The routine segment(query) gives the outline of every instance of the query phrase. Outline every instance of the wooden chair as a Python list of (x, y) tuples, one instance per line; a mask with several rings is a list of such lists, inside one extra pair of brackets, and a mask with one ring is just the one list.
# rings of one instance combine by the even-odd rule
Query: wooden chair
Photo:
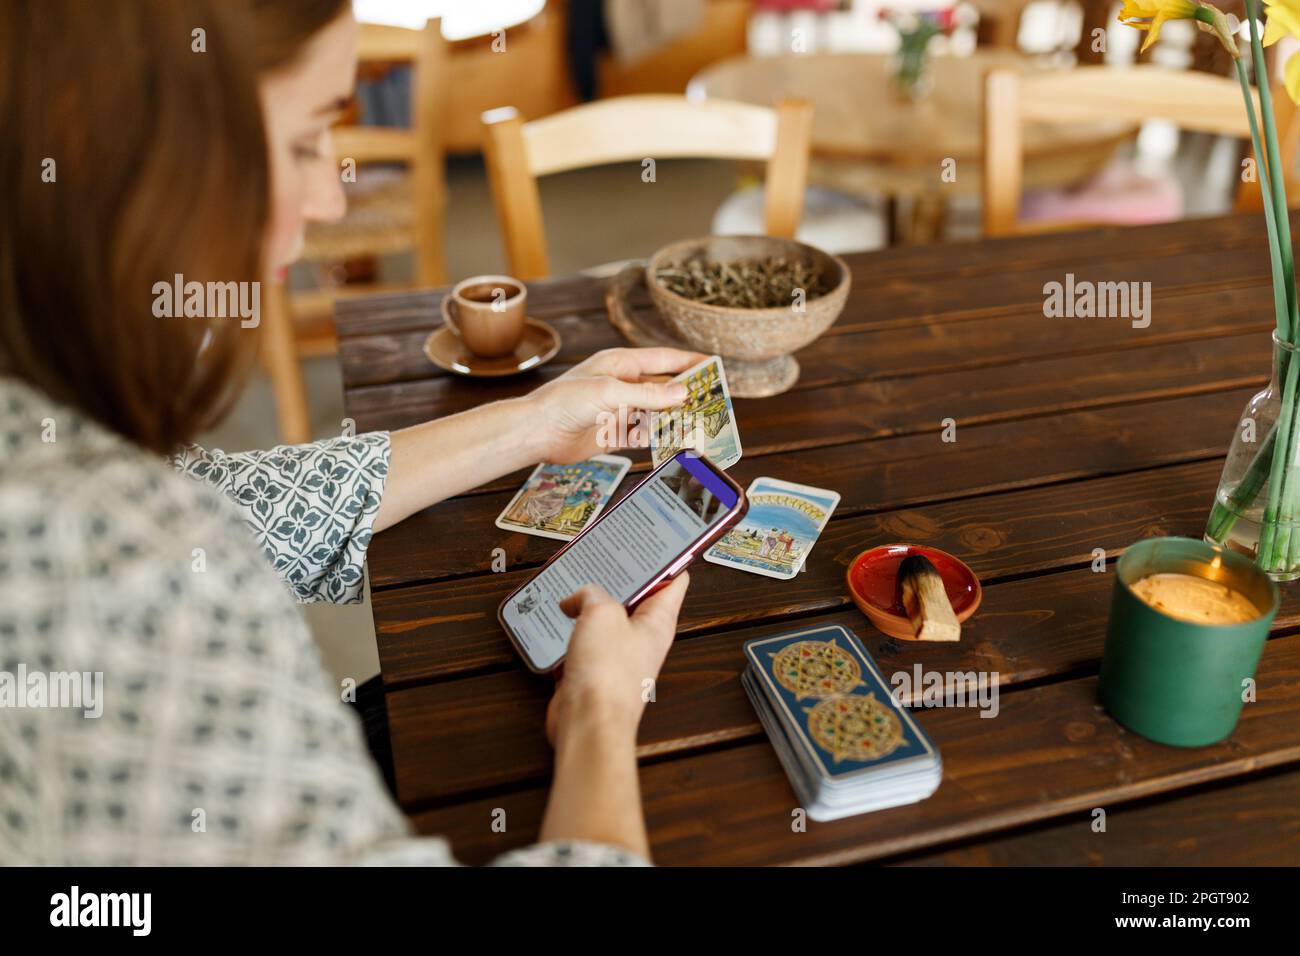
[(530, 280), (550, 274), (537, 182), (538, 177), (568, 170), (626, 161), (688, 157), (724, 158), (766, 161), (765, 231), (772, 236), (793, 237), (801, 216), (808, 165), (812, 123), (812, 107), (803, 100), (782, 100), (775, 109), (721, 100), (692, 102), (681, 96), (641, 95), (598, 100), (526, 124), (512, 106), (483, 113), (486, 135), (484, 145), (488, 176), (512, 276)]
[[(983, 204), (984, 233), (989, 237), (1094, 225), (1098, 223), (1041, 223), (1028, 226), (1018, 220), (1023, 178), (1022, 125), (1027, 122), (1064, 123), (1112, 119), (1137, 123), (1152, 119), (1164, 119), (1183, 129), (1250, 139), (1248, 121), (1238, 81), (1224, 77), (1142, 64), (1130, 67), (1082, 66), (1071, 70), (1024, 74), (1005, 68), (990, 70), (985, 80)], [(1278, 110), (1279, 134), (1293, 143), (1298, 133), (1291, 109)], [(1238, 203), (1249, 202), (1249, 189), (1239, 189)]]
[[(439, 20), (431, 19), (421, 31), (362, 23), (359, 38), (359, 57), (362, 63), (413, 63), (411, 128), (337, 126), (333, 131), (337, 161), (354, 160), (358, 171), (355, 186), (349, 184), (349, 211), (341, 222), (310, 225), (302, 258), (313, 261), (349, 261), (410, 249), (414, 252), (416, 284), (424, 287), (445, 283), (442, 231), (445, 192), (443, 154), (439, 133), (445, 70), (445, 48)], [(301, 365), (303, 357), (334, 353), (333, 304), (338, 299), (404, 287), (366, 283), (294, 292), (268, 282), (271, 294), (264, 297), (263, 363), (272, 384), (281, 439), (290, 444), (311, 440), (310, 418)], [(399, 170), (362, 169), (377, 164), (398, 164)]]

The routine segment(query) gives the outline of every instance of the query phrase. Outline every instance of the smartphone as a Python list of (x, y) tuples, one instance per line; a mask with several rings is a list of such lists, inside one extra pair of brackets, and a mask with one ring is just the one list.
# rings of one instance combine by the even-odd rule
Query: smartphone
[(565, 545), (533, 577), (504, 599), (497, 616), (527, 666), (536, 673), (548, 673), (563, 661), (575, 623), (560, 608), (560, 601), (588, 583), (597, 584), (631, 611), (640, 601), (671, 580), (743, 517), (749, 507), (742, 488), (709, 460), (694, 450), (682, 450), (666, 461)]

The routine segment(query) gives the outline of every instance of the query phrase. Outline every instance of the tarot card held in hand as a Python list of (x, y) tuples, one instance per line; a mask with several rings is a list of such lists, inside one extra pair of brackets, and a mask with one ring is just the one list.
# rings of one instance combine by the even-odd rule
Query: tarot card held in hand
[(672, 381), (686, 383), (689, 393), (687, 400), (677, 408), (651, 413), (649, 425), (651, 458), (655, 468), (683, 448), (691, 448), (704, 454), (716, 465), (724, 470), (740, 460), (742, 453), (732, 402), (721, 359), (714, 356), (675, 377)]
[(750, 507), (745, 517), (704, 554), (705, 560), (762, 575), (783, 579), (793, 578), (802, 567), (807, 556), (840, 499), (839, 493), (760, 476), (752, 482), (746, 492)]
[(630, 466), (631, 460), (620, 456), (597, 456), (591, 459), (570, 465), (540, 464), (496, 520), (495, 525), (501, 529), (561, 540), (572, 539), (603, 509)]

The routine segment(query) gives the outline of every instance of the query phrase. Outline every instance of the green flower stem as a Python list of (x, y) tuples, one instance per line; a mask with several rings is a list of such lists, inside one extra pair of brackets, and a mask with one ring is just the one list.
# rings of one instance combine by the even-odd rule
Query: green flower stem
[[(1300, 333), (1300, 317), (1297, 313), (1294, 264), (1284, 180), (1269, 85), (1257, 23), (1258, 3), (1245, 0), (1254, 69), (1259, 95), (1260, 118), (1267, 155), (1267, 170), (1260, 164), (1266, 220), (1273, 219), (1269, 235), (1271, 264), (1280, 268), (1286, 305), (1286, 321), (1278, 323), (1285, 333), (1279, 337), (1289, 344), (1295, 344)], [(1296, 394), (1298, 362), (1288, 359), (1283, 380), (1281, 406), (1274, 451), (1270, 461), (1269, 491), (1261, 525), (1257, 561), (1263, 568), (1277, 572), (1289, 571), (1293, 564), (1293, 553), (1300, 545), (1292, 531), (1300, 482), (1295, 465), (1297, 434)], [(1253, 112), (1247, 88), (1247, 109), (1252, 119), (1252, 130), (1258, 160), (1258, 128), (1253, 122)]]
[(1291, 341), (1290, 303), (1286, 293), (1285, 277), (1278, 240), (1278, 226), (1275, 208), (1271, 200), (1270, 179), (1266, 164), (1263, 160), (1264, 153), (1254, 108), (1254, 100), (1246, 74), (1244, 62), (1239, 58), (1234, 61), (1245, 104), (1260, 183), (1269, 244), (1277, 332), (1282, 341)]
[[(1287, 549), (1282, 558), (1280, 570), (1290, 571), (1300, 565), (1300, 528), (1296, 527), (1297, 504), (1300, 499), (1300, 469), (1297, 465), (1297, 454), (1300, 454), (1300, 411), (1293, 414), (1291, 440), (1289, 444), (1289, 456), (1284, 465), (1284, 485), (1279, 516), (1282, 527), (1288, 531)], [(1292, 366), (1300, 365), (1293, 361)], [(1296, 405), (1293, 397), (1292, 406)]]
[[(1241, 480), (1230, 494), (1227, 506), (1215, 499), (1207, 526), (1207, 534), (1220, 544), (1226, 539), (1239, 516), (1252, 506), (1268, 476), (1274, 479), (1270, 484), (1270, 499), (1261, 523), (1257, 559), (1263, 566), (1272, 566), (1277, 558), (1273, 552), (1276, 534), (1275, 522), (1281, 507), (1277, 477), (1281, 463), (1274, 455), (1278, 432), (1288, 433), (1278, 428), (1279, 422), (1269, 432)], [(1279, 339), (1289, 342), (1292, 328), (1290, 302), (1286, 293), (1285, 275), (1278, 238), (1278, 224), (1265, 154), (1244, 62), (1239, 58), (1234, 61), (1248, 119), (1261, 187), (1268, 239), (1275, 309), (1275, 322)], [(1283, 384), (1288, 381), (1289, 352), (1280, 351), (1277, 380)]]
[(1274, 213), (1277, 223), (1278, 248), (1282, 262), (1290, 321), (1290, 333), (1285, 339), (1293, 345), (1297, 344), (1297, 334), (1300, 330), (1300, 316), (1297, 309), (1293, 254), (1289, 223), (1289, 215), (1285, 191), (1285, 178), (1281, 161), (1266, 65), (1258, 30), (1258, 0), (1245, 0), (1250, 32), (1252, 57), (1259, 95), (1261, 122), (1266, 144)]
[(1207, 524), (1206, 535), (1216, 542), (1223, 544), (1239, 516), (1253, 505), (1268, 475), (1273, 454), (1277, 428), (1274, 424), (1250, 463), (1245, 474), (1230, 494), (1226, 505), (1216, 498)]
[[(1261, 519), (1256, 561), (1265, 570), (1275, 570), (1278, 559), (1277, 552), (1277, 523), (1280, 506), (1280, 491), (1282, 472), (1286, 456), (1277, 452), (1285, 449), (1290, 432), (1292, 409), (1284, 401), (1277, 425), (1277, 432), (1281, 439), (1277, 442), (1270, 460), (1269, 492), (1267, 502)], [(1288, 373), (1294, 371), (1296, 363), (1289, 363)], [(1293, 375), (1288, 374), (1289, 383), (1294, 387)]]
[(1297, 371), (1300, 367), (1300, 363), (1290, 360), (1283, 389), (1282, 410), (1279, 422), (1279, 434), (1286, 435), (1285, 445), (1279, 443), (1278, 448), (1287, 450), (1285, 455), (1276, 454), (1270, 472), (1281, 486), (1277, 494), (1270, 488), (1270, 501), (1276, 497), (1279, 505), (1275, 514), (1276, 530), (1272, 560), (1268, 567), (1275, 571), (1287, 571), (1292, 567), (1293, 529), (1295, 510), (1296, 469), (1294, 463), (1296, 444), (1298, 432), (1296, 426), (1300, 418), (1296, 413), (1296, 400)]

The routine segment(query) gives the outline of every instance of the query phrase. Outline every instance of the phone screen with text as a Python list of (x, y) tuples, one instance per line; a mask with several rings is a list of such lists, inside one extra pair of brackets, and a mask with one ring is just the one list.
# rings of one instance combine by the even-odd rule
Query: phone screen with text
[(584, 535), (507, 601), (501, 616), (537, 670), (547, 670), (564, 656), (575, 624), (559, 607), (561, 601), (588, 583), (596, 583), (620, 603), (625, 603), (724, 520), (736, 505), (738, 494), (693, 452), (680, 453), (597, 519)]

